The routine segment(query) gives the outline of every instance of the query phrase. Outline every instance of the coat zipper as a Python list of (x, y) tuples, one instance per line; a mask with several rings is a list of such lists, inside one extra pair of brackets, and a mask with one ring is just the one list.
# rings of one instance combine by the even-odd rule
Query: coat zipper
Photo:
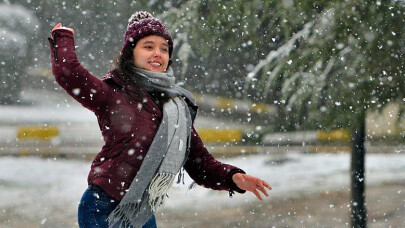
[(48, 39), (51, 43), (53, 47), (54, 57), (54, 61), (57, 62), (58, 62), (57, 47), (56, 43), (56, 39), (57, 33), (54, 33), (53, 37), (54, 36), (53, 40), (52, 38), (48, 38)]
[(56, 44), (56, 37), (68, 37), (70, 36), (62, 35), (57, 34), (59, 33), (54, 33), (53, 36), (53, 40), (52, 38), (48, 38), (48, 39), (51, 43), (53, 47), (54, 57), (54, 61), (57, 62), (58, 62), (58, 58), (57, 49), (58, 46)]

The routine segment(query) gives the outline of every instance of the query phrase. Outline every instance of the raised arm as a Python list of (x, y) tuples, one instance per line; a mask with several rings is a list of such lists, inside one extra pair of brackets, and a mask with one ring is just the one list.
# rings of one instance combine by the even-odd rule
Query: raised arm
[(62, 27), (60, 23), (51, 31), (52, 38), (48, 38), (50, 44), (52, 71), (58, 84), (67, 91), (66, 92), (85, 107), (93, 111), (96, 111), (104, 106), (106, 99), (110, 94), (110, 89), (106, 83), (89, 73), (80, 63), (77, 58), (74, 42), (74, 30), (70, 28)]

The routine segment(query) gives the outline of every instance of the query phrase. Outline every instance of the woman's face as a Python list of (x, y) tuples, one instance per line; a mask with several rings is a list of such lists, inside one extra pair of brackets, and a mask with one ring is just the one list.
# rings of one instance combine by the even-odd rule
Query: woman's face
[(136, 44), (135, 48), (133, 52), (134, 65), (139, 68), (140, 68), (155, 72), (163, 72), (167, 70), (169, 59), (169, 46), (167, 42), (163, 37), (155, 35), (149, 35), (139, 40)]

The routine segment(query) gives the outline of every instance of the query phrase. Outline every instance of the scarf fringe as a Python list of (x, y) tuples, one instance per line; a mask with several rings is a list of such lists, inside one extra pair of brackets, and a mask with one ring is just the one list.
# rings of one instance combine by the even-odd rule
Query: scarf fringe
[(112, 227), (118, 223), (119, 223), (119, 227), (130, 227), (131, 225), (131, 218), (124, 212), (128, 212), (129, 211), (134, 213), (132, 213), (133, 215), (136, 213), (140, 210), (140, 203), (127, 203), (129, 204), (122, 205), (118, 205), (116, 209), (109, 215), (107, 219), (110, 228), (111, 227)]
[(169, 189), (172, 185), (175, 178), (175, 175), (168, 173), (158, 173), (153, 179), (150, 184), (148, 192), (149, 192), (149, 205), (151, 206), (151, 210), (155, 213), (159, 206), (163, 204), (164, 199), (166, 196)]
[(179, 183), (185, 184), (184, 177), (185, 179), (184, 175), (185, 177), (184, 171), (185, 173), (184, 168), (181, 168), (179, 171), (178, 178), (176, 182), (176, 184), (181, 184)]

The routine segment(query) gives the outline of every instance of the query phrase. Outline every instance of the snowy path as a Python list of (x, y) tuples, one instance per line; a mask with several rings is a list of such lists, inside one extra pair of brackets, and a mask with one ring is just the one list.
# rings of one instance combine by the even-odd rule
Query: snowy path
[[(0, 206), (3, 218), (9, 215), (31, 221), (40, 221), (46, 225), (48, 218), (53, 216), (56, 211), (61, 218), (75, 219), (76, 214), (76, 207), (82, 193), (86, 187), (86, 180), (90, 162), (74, 160), (55, 160), (51, 159), (0, 157)], [(268, 155), (255, 155), (222, 160), (241, 167), (248, 173), (266, 179), (272, 187), (271, 196), (275, 197), (294, 194), (303, 191), (315, 191), (331, 189), (345, 190), (349, 187), (349, 154), (308, 154), (292, 153), (287, 155), (283, 163), (278, 164)], [(166, 201), (165, 208), (192, 210), (205, 210), (214, 204), (232, 206), (255, 199), (252, 194), (236, 195), (230, 200), (226, 192), (212, 191), (198, 186), (191, 190), (187, 191), (187, 187), (191, 183), (191, 179), (186, 175), (186, 185), (175, 185), (169, 193), (170, 198)], [(367, 154), (366, 165), (367, 171), (366, 184), (371, 185), (394, 181), (405, 182), (405, 154), (393, 154)]]

